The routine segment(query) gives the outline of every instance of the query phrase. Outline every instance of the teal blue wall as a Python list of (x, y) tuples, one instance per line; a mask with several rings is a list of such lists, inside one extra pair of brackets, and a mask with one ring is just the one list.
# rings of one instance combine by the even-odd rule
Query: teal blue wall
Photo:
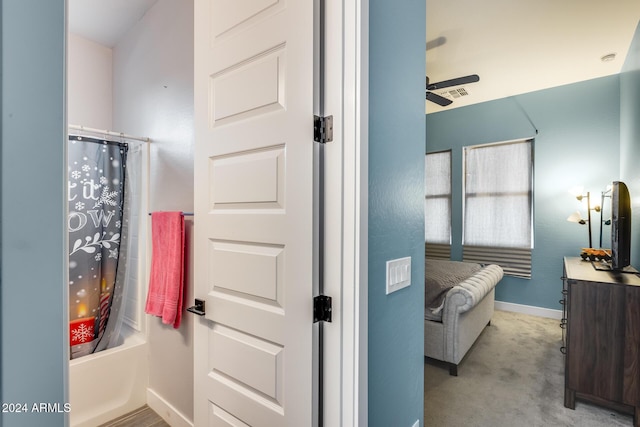
[(66, 276), (64, 259), (67, 253), (64, 214), (66, 142), (64, 137), (66, 128), (64, 74), (65, 0), (3, 0), (1, 4), (2, 36), (2, 87), (0, 209), (1, 230), (0, 321), (1, 342), (0, 387), (1, 401), (5, 403), (26, 403), (30, 413), (0, 413), (0, 424), (5, 427), (36, 427), (63, 426), (66, 418), (64, 413), (31, 413), (33, 403), (65, 404), (66, 400), (65, 382), (67, 374), (68, 323), (65, 317)]
[[(423, 420), (423, 388), (424, 234), (423, 197), (425, 120), (424, 107), (426, 8), (425, 0), (407, 0), (400, 2), (388, 0), (370, 0), (369, 97), (369, 154), (368, 305), (368, 370), (368, 425), (372, 427), (410, 427), (418, 419)], [(385, 294), (386, 261), (407, 256), (412, 258), (411, 286), (389, 295)]]
[(621, 178), (628, 186), (631, 194), (633, 214), (632, 223), (632, 233), (631, 262), (634, 267), (640, 268), (640, 169), (638, 165), (640, 161), (640, 23), (636, 31), (620, 77), (620, 93), (621, 115), (620, 125), (621, 139)]
[[(506, 276), (496, 288), (496, 300), (553, 309), (559, 309), (563, 256), (579, 256), (580, 248), (588, 246), (588, 235), (585, 226), (567, 222), (566, 218), (579, 208), (578, 203), (567, 191), (580, 184), (599, 198), (600, 191), (620, 176), (620, 128), (619, 77), (616, 75), (511, 97), (427, 115), (426, 151), (453, 149), (453, 178), (452, 259), (461, 259), (462, 223), (462, 146), (487, 143), (535, 136), (534, 152), (534, 248), (532, 258), (532, 276), (530, 280)], [(594, 218), (593, 237), (594, 247), (599, 244), (599, 216)], [(608, 247), (610, 239), (604, 239), (603, 246)], [(611, 232), (606, 228), (605, 237)]]

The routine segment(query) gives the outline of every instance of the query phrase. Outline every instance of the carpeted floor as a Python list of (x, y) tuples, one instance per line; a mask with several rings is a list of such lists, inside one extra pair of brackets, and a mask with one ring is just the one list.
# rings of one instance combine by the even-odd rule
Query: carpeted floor
[(449, 376), (447, 368), (434, 361), (428, 361), (425, 365), (425, 391), (424, 406), (426, 427), (459, 427), (578, 426), (582, 427), (619, 426), (633, 426), (632, 416), (578, 401), (574, 411), (563, 406), (564, 384), (564, 357), (559, 350), (561, 343), (561, 331), (558, 320), (543, 318), (503, 311), (496, 311), (490, 326), (486, 328), (459, 366), (458, 377)]

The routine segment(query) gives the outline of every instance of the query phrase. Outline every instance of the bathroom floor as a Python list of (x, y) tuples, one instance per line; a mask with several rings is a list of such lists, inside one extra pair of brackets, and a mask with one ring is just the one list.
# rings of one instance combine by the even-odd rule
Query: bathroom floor
[(161, 417), (146, 405), (145, 406), (99, 426), (100, 427), (171, 427)]

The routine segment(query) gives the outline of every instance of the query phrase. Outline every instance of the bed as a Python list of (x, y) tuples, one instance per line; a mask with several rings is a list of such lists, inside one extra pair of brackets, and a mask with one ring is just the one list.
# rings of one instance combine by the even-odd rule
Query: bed
[(481, 333), (490, 322), (494, 309), (495, 286), (503, 278), (503, 269), (495, 264), (485, 265), (455, 261), (425, 259), (425, 356), (446, 362), (449, 366), (450, 375), (458, 376), (458, 365)]

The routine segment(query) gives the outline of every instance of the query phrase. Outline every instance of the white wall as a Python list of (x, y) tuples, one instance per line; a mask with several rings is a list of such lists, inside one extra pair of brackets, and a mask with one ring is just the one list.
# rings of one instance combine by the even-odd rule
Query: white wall
[[(169, 210), (193, 212), (193, 0), (160, 0), (120, 41), (113, 50), (113, 127), (118, 131), (151, 138), (150, 211)], [(154, 317), (148, 317), (149, 373), (149, 404), (162, 415), (176, 421), (176, 425), (193, 422), (193, 349), (192, 342), (193, 316), (184, 312), (181, 327), (177, 331)], [(187, 264), (185, 306), (193, 304), (191, 248), (192, 221), (187, 217)]]
[(84, 38), (78, 35), (70, 33), (68, 38), (67, 63), (68, 98), (67, 102), (68, 108), (68, 122), (71, 124), (100, 129), (112, 130), (112, 49)]

